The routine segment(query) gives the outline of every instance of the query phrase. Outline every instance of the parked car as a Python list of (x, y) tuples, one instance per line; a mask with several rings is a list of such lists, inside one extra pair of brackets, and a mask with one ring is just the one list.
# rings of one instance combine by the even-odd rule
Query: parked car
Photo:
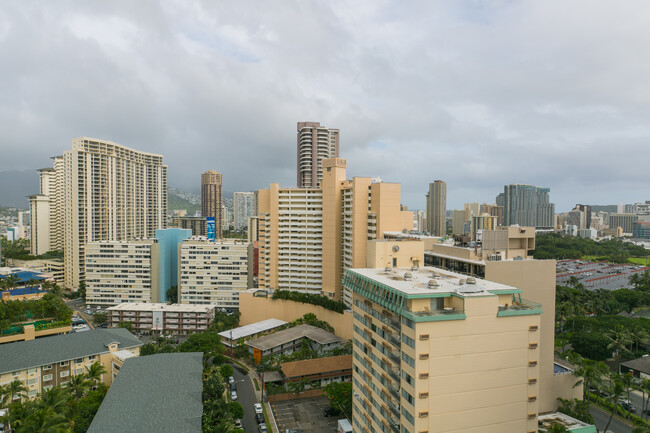
[(259, 403), (255, 403), (254, 405), (254, 409), (256, 414), (263, 414), (263, 409), (261, 404)]
[(242, 422), (240, 419), (238, 419), (236, 420), (235, 421), (235, 428), (241, 429), (242, 427), (243, 429)]
[(265, 422), (264, 415), (261, 413), (256, 413), (256, 420), (259, 425), (259, 423), (263, 423)]
[(234, 384), (235, 380), (233, 376), (231, 376), (228, 378), (228, 382), (230, 385)]
[(265, 423), (261, 423), (257, 425), (259, 426), (258, 427), (259, 433), (268, 433), (268, 429)]
[(323, 416), (325, 417), (329, 417), (338, 415), (340, 411), (334, 408), (330, 408), (332, 407), (324, 409), (323, 410)]
[(235, 391), (231, 391), (231, 400), (237, 400), (237, 392)]
[(230, 387), (231, 391), (237, 391), (237, 388), (235, 383), (231, 383), (233, 384), (230, 384)]
[(622, 408), (629, 411), (630, 413), (634, 413), (636, 412), (636, 408), (630, 401), (626, 399), (622, 399), (620, 402)]

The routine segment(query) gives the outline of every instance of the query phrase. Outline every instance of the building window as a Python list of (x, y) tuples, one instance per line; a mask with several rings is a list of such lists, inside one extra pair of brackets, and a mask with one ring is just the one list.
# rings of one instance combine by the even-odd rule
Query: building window
[(68, 377), (70, 373), (69, 371), (64, 371), (60, 372), (60, 377)]
[(402, 360), (408, 364), (410, 366), (414, 368), (415, 367), (415, 363), (414, 359), (407, 355), (406, 353), (402, 352)]
[(76, 358), (74, 362), (78, 364), (83, 363), (83, 358)]
[(44, 370), (48, 370), (52, 369), (53, 365), (52, 367), (52, 364), (48, 365), (46, 365), (41, 368)]
[(423, 353), (419, 355), (419, 359), (422, 360), (430, 359), (429, 358), (429, 354), (427, 353)]
[(28, 397), (33, 397), (37, 395), (38, 393), (38, 391), (36, 390), (31, 390), (33, 391), (29, 391), (27, 394)]
[(33, 385), (37, 383), (38, 383), (38, 378), (32, 378), (34, 379), (29, 379), (27, 383), (29, 385)]
[(415, 347), (415, 341), (411, 338), (404, 334), (402, 334), (402, 341), (408, 345), (410, 347), (414, 349)]
[(47, 381), (52, 380), (53, 375), (52, 374), (48, 374), (43, 376), (43, 381)]
[(70, 361), (63, 361), (65, 362), (61, 362), (60, 365), (61, 367), (68, 366), (69, 362)]

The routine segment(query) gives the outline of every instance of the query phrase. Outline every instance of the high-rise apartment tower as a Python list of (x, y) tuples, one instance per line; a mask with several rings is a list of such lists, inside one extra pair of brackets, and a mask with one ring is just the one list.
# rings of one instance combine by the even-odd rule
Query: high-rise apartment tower
[(256, 215), (255, 204), (255, 192), (235, 192), (233, 196), (233, 211), (234, 229), (239, 230), (247, 226), (248, 222), (248, 218)]
[(426, 196), (427, 198), (427, 219), (428, 229), (431, 234), (435, 236), (444, 236), (446, 233), (446, 182), (439, 180), (435, 180), (434, 183), (429, 183), (429, 190)]
[(64, 249), (65, 274), (64, 283), (67, 288), (76, 290), (85, 277), (85, 261), (84, 250), (86, 243), (104, 241), (124, 241), (139, 238), (154, 238), (155, 230), (166, 227), (167, 198), (167, 166), (163, 165), (162, 155), (137, 151), (110, 141), (81, 137), (73, 140), (72, 149), (53, 159), (53, 170), (41, 170), (41, 193), (30, 197), (30, 209), (32, 213), (32, 253), (41, 254), (51, 249)]
[(503, 206), (503, 226), (517, 225), (522, 226), (530, 226), (538, 228), (554, 228), (554, 204), (549, 202), (550, 188), (542, 188), (530, 185), (512, 184), (504, 186), (504, 192), (497, 196), (497, 206)]
[(320, 187), (323, 177), (322, 163), (323, 159), (332, 158), (337, 158), (339, 155), (339, 130), (326, 128), (317, 122), (298, 122), (297, 127), (297, 184), (298, 188), (316, 188)]
[(216, 171), (211, 170), (201, 174), (201, 207), (202, 217), (209, 218), (211, 217), (215, 219), (215, 239), (222, 239), (222, 212), (223, 202), (222, 179), (222, 175)]

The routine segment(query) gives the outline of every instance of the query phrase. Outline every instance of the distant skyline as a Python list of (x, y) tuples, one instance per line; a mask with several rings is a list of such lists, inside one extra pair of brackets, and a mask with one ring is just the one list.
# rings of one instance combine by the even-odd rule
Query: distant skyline
[[(136, 149), (165, 155), (169, 186), (195, 192), (200, 188), (200, 173), (213, 168), (224, 175), (224, 191), (248, 191), (267, 187), (270, 182), (296, 186), (295, 122), (314, 121), (340, 130), (340, 156), (348, 160), (348, 176), (370, 176), (401, 183), (403, 202), (412, 209), (424, 209), (428, 184), (439, 178), (447, 183), (447, 209), (460, 209), (465, 202), (493, 203), (505, 184), (522, 183), (551, 188), (550, 198), (558, 212), (569, 211), (576, 203), (603, 204), (631, 203), (649, 199), (650, 173), (646, 166), (650, 137), (650, 59), (642, 55), (650, 42), (650, 8), (641, 0), (617, 4), (591, 1), (497, 2), (488, 5), (469, 1), (348, 3), (279, 1), (230, 4), (204, 1), (9, 2), (0, 11), (0, 45), (2, 96), (0, 103), (0, 171), (32, 169), (50, 166), (50, 158), (70, 148), (73, 137), (87, 136), (108, 140)], [(0, 183), (0, 201), (8, 193)]]

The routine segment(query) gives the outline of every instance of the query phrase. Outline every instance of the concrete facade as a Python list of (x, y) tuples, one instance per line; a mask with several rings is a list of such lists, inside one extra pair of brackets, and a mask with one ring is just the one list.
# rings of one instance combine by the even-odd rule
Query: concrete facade
[(317, 122), (297, 122), (297, 184), (298, 188), (320, 188), (323, 177), (322, 161), (329, 158), (339, 158), (339, 130), (326, 128)]
[(223, 221), (223, 184), (222, 175), (215, 171), (211, 170), (201, 174), (201, 216), (205, 218), (211, 217), (215, 218), (215, 239), (222, 239)]
[(447, 234), (446, 225), (446, 183), (441, 180), (435, 180), (434, 183), (429, 183), (429, 190), (426, 196), (427, 210), (427, 230), (434, 236), (443, 236)]

